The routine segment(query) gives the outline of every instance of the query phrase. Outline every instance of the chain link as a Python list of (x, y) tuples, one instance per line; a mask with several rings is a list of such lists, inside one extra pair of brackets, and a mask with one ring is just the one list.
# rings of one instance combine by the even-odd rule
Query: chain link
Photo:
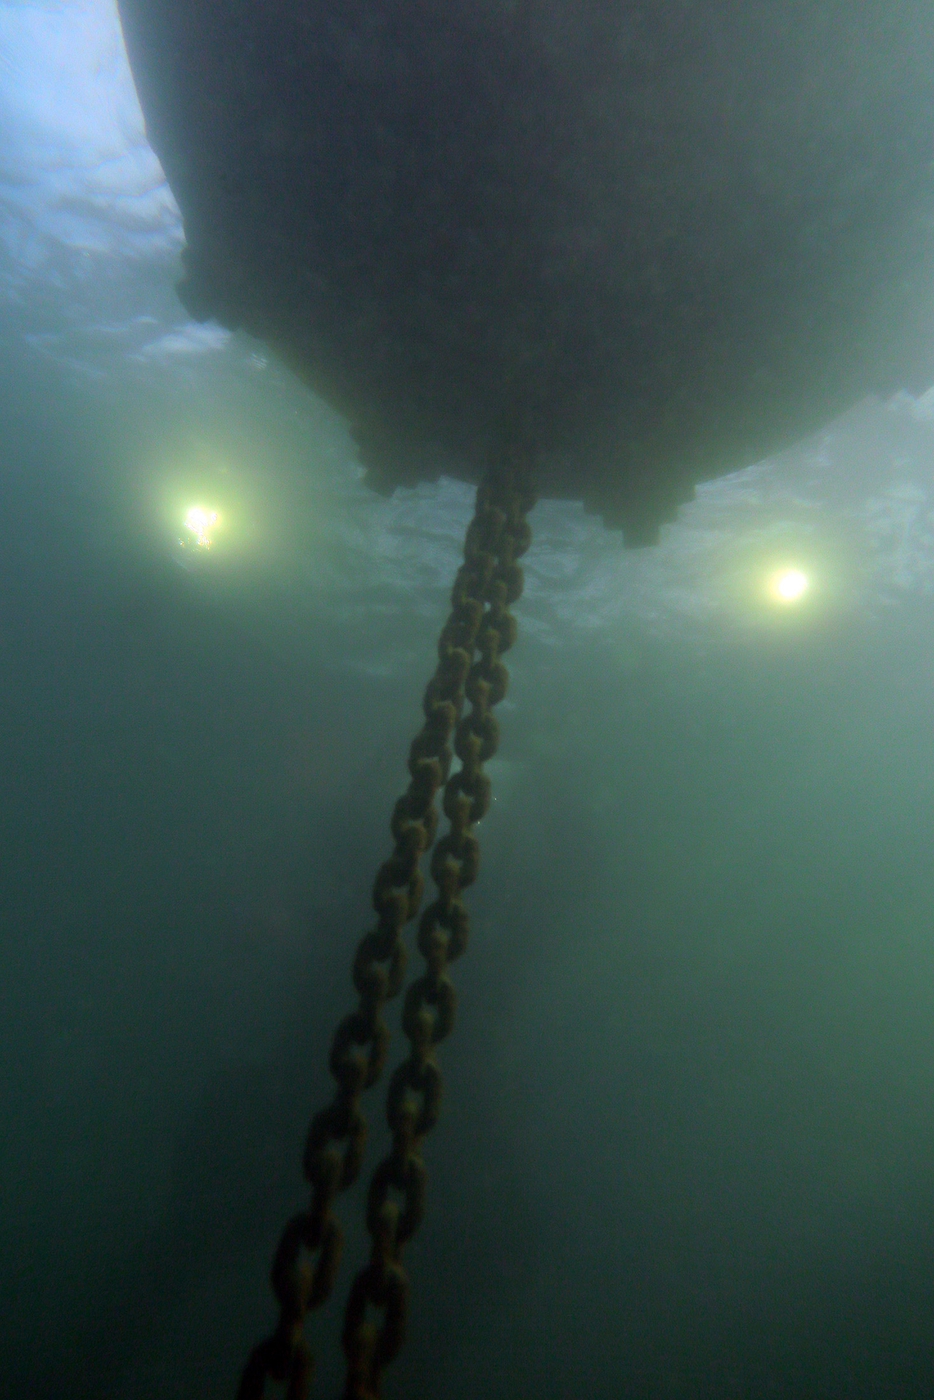
[(344, 1400), (378, 1400), (382, 1373), (403, 1343), (410, 1285), (402, 1261), (402, 1248), (418, 1228), (424, 1211), (426, 1176), (421, 1144), (441, 1113), (442, 1078), (435, 1050), (454, 1028), (456, 992), (446, 969), (467, 947), (469, 917), (462, 895), (479, 873), (479, 842), (470, 828), (484, 816), (491, 801), (490, 782), (482, 767), (498, 748), (499, 728), (491, 709), (505, 697), (509, 675), (500, 657), (515, 643), (516, 623), (509, 609), (523, 591), (523, 573), (518, 561), (530, 545), (531, 533), (526, 516), (532, 504), (528, 453), (519, 441), (504, 444), (478, 489), (476, 510), (465, 540), (465, 558), (453, 594), (480, 615), (475, 635), (476, 657), (465, 680), (465, 695), (472, 708), (457, 722), (453, 748), (462, 766), (446, 780), (442, 806), (450, 827), (434, 848), (430, 868), (438, 895), (421, 915), (417, 942), (426, 970), (408, 986), (401, 1023), (410, 1045), (408, 1056), (391, 1076), (387, 1098), (387, 1117), (392, 1136), (391, 1150), (374, 1170), (369, 1189), (366, 1219), (372, 1242), (370, 1261), (355, 1277), (346, 1307), (343, 1338), (347, 1367)]
[[(442, 785), (450, 830), (437, 847), (430, 869), (440, 894), (422, 918), (418, 941), (429, 970), (411, 986), (404, 1004), (403, 1025), (412, 1047), (408, 1061), (391, 1077), (388, 1112), (394, 1140), (393, 1153), (375, 1169), (366, 1220), (374, 1242), (371, 1263), (355, 1279), (347, 1309), (345, 1347), (356, 1384), (348, 1380), (348, 1396), (375, 1395), (380, 1371), (402, 1344), (409, 1284), (397, 1256), (402, 1244), (418, 1228), (423, 1208), (426, 1175), (418, 1144), (439, 1116), (442, 1082), (433, 1049), (451, 1030), (457, 1000), (444, 968), (466, 947), (469, 920), (459, 894), (476, 876), (480, 849), (469, 829), (490, 805), (489, 783), (480, 766), (495, 751), (499, 730), (489, 708), (505, 695), (508, 674), (498, 657), (514, 642), (516, 627), (507, 607), (521, 593), (522, 573), (516, 561), (528, 546), (530, 534), (524, 517), (532, 498), (515, 483), (528, 475), (505, 447), (478, 489), (475, 514), (466, 534), (463, 562), (452, 589), (451, 612), (439, 639), (439, 661), (423, 698), (424, 725), (409, 748), (409, 787), (395, 805), (390, 824), (395, 849), (376, 874), (372, 900), (378, 924), (360, 940), (352, 968), (359, 1005), (338, 1024), (328, 1064), (338, 1087), (330, 1104), (311, 1120), (303, 1160), (304, 1175), (311, 1188), (310, 1206), (285, 1224), (269, 1276), (280, 1314), (275, 1331), (253, 1349), (241, 1377), (237, 1400), (263, 1400), (267, 1378), (285, 1385), (285, 1400), (307, 1400), (313, 1374), (313, 1355), (303, 1333), (306, 1314), (322, 1305), (333, 1291), (343, 1249), (343, 1232), (333, 1207), (337, 1196), (358, 1179), (368, 1135), (361, 1094), (378, 1080), (387, 1059), (389, 1034), (382, 1009), (403, 985), (407, 955), (401, 933), (420, 908), (424, 886), (419, 860), (434, 843), (438, 820), (435, 798)], [(363, 1320), (368, 1302), (385, 1314), (378, 1334)], [(403, 1192), (405, 1207), (396, 1210), (388, 1198), (392, 1190)], [(462, 768), (451, 777), (452, 740)], [(462, 718), (465, 696), (473, 708)]]

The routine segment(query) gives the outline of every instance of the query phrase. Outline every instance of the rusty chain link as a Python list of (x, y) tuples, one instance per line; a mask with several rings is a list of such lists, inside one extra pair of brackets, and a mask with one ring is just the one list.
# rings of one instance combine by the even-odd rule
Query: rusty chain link
[[(452, 1031), (457, 997), (446, 968), (466, 949), (470, 919), (461, 894), (476, 880), (479, 863), (479, 842), (470, 828), (485, 815), (491, 800), (490, 781), (482, 766), (498, 749), (499, 727), (491, 708), (505, 697), (509, 675), (500, 657), (514, 644), (517, 624), (509, 609), (522, 593), (523, 575), (518, 560), (530, 545), (531, 533), (526, 516), (533, 502), (527, 453), (521, 443), (505, 443), (477, 492), (476, 510), (465, 540), (465, 561), (454, 588), (455, 607), (461, 593), (481, 615), (476, 632), (476, 656), (466, 680), (465, 695), (472, 709), (456, 725), (454, 749), (462, 767), (446, 780), (442, 808), (451, 825), (432, 853), (431, 872), (438, 896), (421, 914), (417, 942), (426, 970), (410, 984), (404, 1002), (402, 1024), (410, 1046), (408, 1057), (391, 1076), (387, 1098), (387, 1117), (392, 1136), (391, 1150), (375, 1169), (369, 1187), (366, 1221), (372, 1240), (371, 1258), (354, 1279), (346, 1309), (343, 1338), (347, 1367), (344, 1400), (378, 1400), (383, 1369), (396, 1356), (404, 1337), (409, 1288), (401, 1251), (422, 1220), (426, 1188), (426, 1171), (421, 1152), (422, 1140), (439, 1119), (443, 1081), (434, 1048)], [(380, 1324), (367, 1318), (370, 1309), (383, 1316)]]
[[(491, 788), (481, 764), (496, 751), (499, 730), (490, 709), (505, 695), (508, 674), (499, 657), (514, 642), (517, 624), (507, 608), (521, 593), (523, 573), (516, 562), (531, 541), (525, 515), (532, 504), (526, 455), (503, 443), (477, 491), (476, 509), (465, 539), (464, 558), (453, 587), (451, 612), (439, 639), (439, 662), (423, 698), (424, 725), (409, 749), (410, 786), (394, 807), (390, 827), (396, 845), (376, 875), (372, 895), (378, 923), (359, 943), (352, 970), (359, 1006), (339, 1023), (328, 1060), (338, 1087), (330, 1105), (315, 1115), (308, 1130), (302, 1169), (311, 1189), (310, 1205), (286, 1223), (273, 1258), (270, 1281), (280, 1311), (276, 1330), (253, 1349), (241, 1377), (237, 1400), (263, 1400), (267, 1378), (285, 1385), (286, 1400), (306, 1400), (315, 1364), (303, 1331), (306, 1313), (321, 1306), (332, 1293), (343, 1247), (343, 1232), (333, 1208), (337, 1195), (355, 1182), (361, 1169), (367, 1133), (360, 1098), (381, 1076), (388, 1050), (389, 1032), (382, 1013), (386, 1001), (402, 989), (407, 956), (401, 933), (420, 908), (424, 885), (419, 859), (434, 843), (438, 819), (435, 798), (442, 785), (450, 831), (438, 844), (430, 867), (439, 895), (421, 919), (418, 942), (428, 970), (408, 989), (402, 1024), (411, 1044), (410, 1057), (391, 1078), (387, 1103), (394, 1150), (374, 1171), (366, 1219), (374, 1242), (371, 1262), (356, 1278), (347, 1307), (343, 1342), (349, 1363), (347, 1396), (375, 1396), (381, 1371), (401, 1345), (407, 1306), (408, 1281), (400, 1261), (401, 1247), (419, 1225), (426, 1181), (419, 1143), (438, 1117), (442, 1078), (432, 1049), (452, 1028), (456, 998), (445, 968), (466, 946), (469, 918), (459, 895), (476, 877), (480, 848), (469, 828), (488, 810)], [(385, 1310), (382, 1328), (377, 1331), (364, 1317), (369, 1302)], [(406, 1206), (401, 1213), (389, 1197), (392, 1190), (403, 1191)], [(450, 777), (452, 734), (461, 769)], [(461, 717), (465, 696), (471, 703), (470, 715)]]

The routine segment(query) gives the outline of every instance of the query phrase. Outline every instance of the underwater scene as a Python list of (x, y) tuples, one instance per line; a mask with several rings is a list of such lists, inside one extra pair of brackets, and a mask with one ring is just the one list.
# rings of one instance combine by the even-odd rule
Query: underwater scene
[[(385, 1004), (391, 1036), (384, 1078), (361, 1096), (369, 1131), (361, 1174), (333, 1204), (346, 1238), (332, 1297), (303, 1322), (316, 1365), (311, 1394), (477, 1400), (911, 1400), (934, 1393), (934, 388), (905, 378), (842, 402), (768, 455), (697, 473), (694, 497), (660, 513), (658, 543), (632, 548), (586, 493), (542, 490), (534, 507), (495, 751), (464, 954), (451, 964), (457, 1023), (436, 1054), (445, 1084), (440, 1117), (424, 1141), (425, 1213), (404, 1254), (410, 1289), (404, 1344), (370, 1388), (344, 1389), (343, 1310), (354, 1277), (369, 1257), (367, 1182), (390, 1146), (385, 1087), (405, 1055), (401, 995)], [(186, 235), (177, 199), (149, 142), (114, 0), (3, 0), (0, 32), (0, 1395), (26, 1400), (233, 1400), (250, 1350), (277, 1326), (269, 1271), (283, 1225), (308, 1205), (303, 1159), (309, 1122), (335, 1095), (328, 1057), (336, 1026), (355, 1008), (354, 951), (373, 921), (373, 879), (394, 848), (390, 829), (474, 507), (476, 474), (422, 471), (376, 492), (339, 394), (317, 393), (263, 337), (188, 312), (177, 295)], [(408, 925), (408, 977), (418, 975), (415, 924)]]

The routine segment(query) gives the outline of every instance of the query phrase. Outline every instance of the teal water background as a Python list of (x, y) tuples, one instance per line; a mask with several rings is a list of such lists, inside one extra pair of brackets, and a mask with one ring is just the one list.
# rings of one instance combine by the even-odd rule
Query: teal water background
[[(634, 553), (572, 502), (539, 504), (488, 816), (469, 952), (455, 970), (461, 1014), (442, 1056), (448, 1088), (443, 1119), (427, 1146), (430, 1208), (409, 1256), (414, 1288), (409, 1340), (387, 1379), (387, 1396), (570, 1397), (916, 1397), (934, 1386), (934, 626), (934, 408), (904, 394), (854, 410), (791, 453), (705, 487), (653, 550)], [(157, 182), (145, 244), (66, 230), (40, 161), (33, 179), (56, 219), (5, 190), (0, 397), (0, 1395), (141, 1400), (231, 1395), (242, 1357), (273, 1315), (265, 1277), (278, 1226), (303, 1201), (299, 1165), (308, 1114), (326, 1098), (328, 1037), (350, 1002), (349, 966), (398, 793), (472, 497), (449, 480), (384, 499), (366, 493), (346, 428), (253, 342), (187, 323), (173, 296), (179, 243)], [(338, 1393), (335, 1306), (309, 1333), (320, 1340), (320, 1393)], [(798, 608), (769, 600), (768, 576), (795, 563), (813, 582)], [(341, 1203), (350, 1241), (338, 1299), (363, 1254), (359, 1188)], [(198, 552), (183, 517), (198, 502), (221, 513), (213, 549)], [(382, 1144), (380, 1091), (372, 1093), (370, 1165)], [(125, 229), (111, 205), (89, 203), (99, 230)], [(30, 7), (4, 7), (4, 36)]]

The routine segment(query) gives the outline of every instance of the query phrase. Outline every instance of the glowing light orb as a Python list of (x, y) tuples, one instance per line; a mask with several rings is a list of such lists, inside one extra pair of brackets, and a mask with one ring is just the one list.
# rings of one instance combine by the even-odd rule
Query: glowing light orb
[(783, 604), (791, 604), (800, 601), (807, 592), (810, 586), (810, 582), (806, 574), (796, 568), (785, 568), (775, 573), (770, 580), (769, 591), (774, 600)]
[(205, 549), (210, 548), (212, 543), (212, 532), (218, 521), (218, 512), (201, 506), (193, 506), (187, 512), (185, 518), (185, 526), (195, 536), (197, 547)]

